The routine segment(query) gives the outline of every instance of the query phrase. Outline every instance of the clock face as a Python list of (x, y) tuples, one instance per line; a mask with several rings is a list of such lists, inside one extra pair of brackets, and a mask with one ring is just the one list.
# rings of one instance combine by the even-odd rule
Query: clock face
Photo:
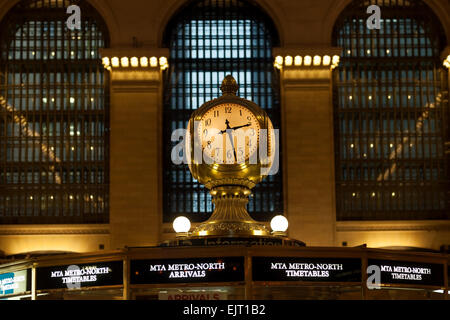
[(230, 164), (240, 163), (245, 163), (257, 150), (260, 132), (260, 125), (254, 114), (246, 107), (238, 104), (230, 103), (226, 103), (214, 107), (208, 110), (203, 116), (199, 124), (197, 133), (201, 143), (205, 159), (209, 159), (211, 163)]

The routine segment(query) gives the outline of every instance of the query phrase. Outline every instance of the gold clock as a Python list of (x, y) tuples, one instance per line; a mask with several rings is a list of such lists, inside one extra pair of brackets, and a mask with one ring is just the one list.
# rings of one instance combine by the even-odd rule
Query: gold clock
[(186, 154), (192, 176), (210, 190), (215, 206), (215, 210), (210, 219), (195, 229), (193, 233), (198, 236), (231, 234), (236, 235), (269, 235), (264, 225), (253, 220), (245, 209), (252, 188), (264, 178), (274, 162), (275, 150), (275, 143), (272, 124), (265, 111), (253, 102), (236, 96), (238, 86), (233, 76), (228, 76), (222, 81), (221, 89), (223, 93), (221, 97), (205, 103), (191, 115), (186, 136)]
[(256, 115), (244, 106), (234, 103), (224, 103), (211, 108), (203, 114), (198, 126), (197, 133), (201, 140), (202, 152), (207, 157), (215, 163), (222, 164), (234, 164), (236, 163), (241, 164), (249, 160), (250, 156), (255, 154), (257, 151), (261, 126), (258, 121)]

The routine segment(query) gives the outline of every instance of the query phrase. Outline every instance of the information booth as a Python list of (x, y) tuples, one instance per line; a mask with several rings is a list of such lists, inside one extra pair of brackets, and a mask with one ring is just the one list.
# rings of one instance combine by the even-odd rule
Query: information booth
[[(361, 247), (351, 248), (306, 247), (248, 244), (243, 245), (156, 247), (128, 248), (116, 251), (81, 254), (71, 253), (38, 257), (6, 263), (0, 266), (0, 299), (100, 300), (204, 300), (327, 299), (339, 300), (380, 299), (429, 299), (436, 300), (449, 299), (448, 289), (449, 255), (438, 253), (404, 252), (395, 250), (373, 249)], [(369, 288), (367, 279), (372, 275), (366, 271), (369, 266), (376, 266), (381, 270), (379, 288)]]

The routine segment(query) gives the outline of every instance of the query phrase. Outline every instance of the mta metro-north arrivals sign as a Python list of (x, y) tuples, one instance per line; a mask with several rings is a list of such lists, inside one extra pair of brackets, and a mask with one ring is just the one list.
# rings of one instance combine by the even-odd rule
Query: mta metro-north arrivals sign
[(237, 282), (244, 281), (244, 257), (227, 257), (225, 258), (193, 258), (185, 259), (131, 260), (130, 265), (130, 284), (151, 284), (174, 283), (188, 283), (211, 282)]
[(36, 285), (38, 290), (51, 289), (76, 289), (84, 287), (95, 287), (100, 286), (123, 285), (123, 261), (114, 261), (112, 262), (104, 262), (84, 264), (75, 264), (69, 265), (45, 267), (37, 268), (36, 273)]
[(350, 258), (326, 258), (280, 257), (252, 257), (252, 272), (254, 281), (305, 281), (328, 282), (361, 282), (361, 260)]
[(444, 286), (444, 265), (440, 264), (420, 263), (416, 262), (400, 261), (369, 259), (368, 261), (368, 265), (375, 265), (379, 267), (381, 272), (381, 284), (408, 284), (419, 285), (440, 286)]

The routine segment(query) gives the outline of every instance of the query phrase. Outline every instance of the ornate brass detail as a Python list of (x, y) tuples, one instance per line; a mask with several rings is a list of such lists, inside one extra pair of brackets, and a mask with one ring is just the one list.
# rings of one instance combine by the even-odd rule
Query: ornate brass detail
[(237, 236), (250, 235), (265, 236), (271, 234), (264, 225), (252, 219), (246, 210), (246, 206), (248, 202), (248, 197), (251, 193), (250, 189), (240, 186), (220, 186), (212, 189), (211, 194), (215, 205), (215, 209), (211, 217), (205, 222), (199, 225), (193, 232), (193, 236), (228, 235)]
[(193, 177), (210, 189), (215, 209), (210, 219), (198, 226), (192, 233), (192, 237), (213, 236), (271, 236), (265, 225), (252, 219), (245, 208), (252, 190), (264, 177), (261, 173), (261, 168), (270, 168), (273, 161), (270, 143), (266, 158), (258, 159), (257, 163), (233, 164), (208, 164), (199, 162), (195, 160), (193, 149), (199, 146), (194, 129), (193, 122), (202, 120), (203, 115), (207, 113), (209, 109), (221, 104), (230, 103), (238, 104), (250, 110), (255, 116), (261, 129), (269, 130), (273, 128), (270, 120), (264, 110), (254, 103), (236, 96), (239, 87), (236, 80), (229, 74), (222, 82), (221, 89), (223, 93), (221, 97), (205, 103), (192, 114), (188, 128), (190, 136), (186, 143), (190, 146), (188, 156), (192, 160), (189, 166)]

